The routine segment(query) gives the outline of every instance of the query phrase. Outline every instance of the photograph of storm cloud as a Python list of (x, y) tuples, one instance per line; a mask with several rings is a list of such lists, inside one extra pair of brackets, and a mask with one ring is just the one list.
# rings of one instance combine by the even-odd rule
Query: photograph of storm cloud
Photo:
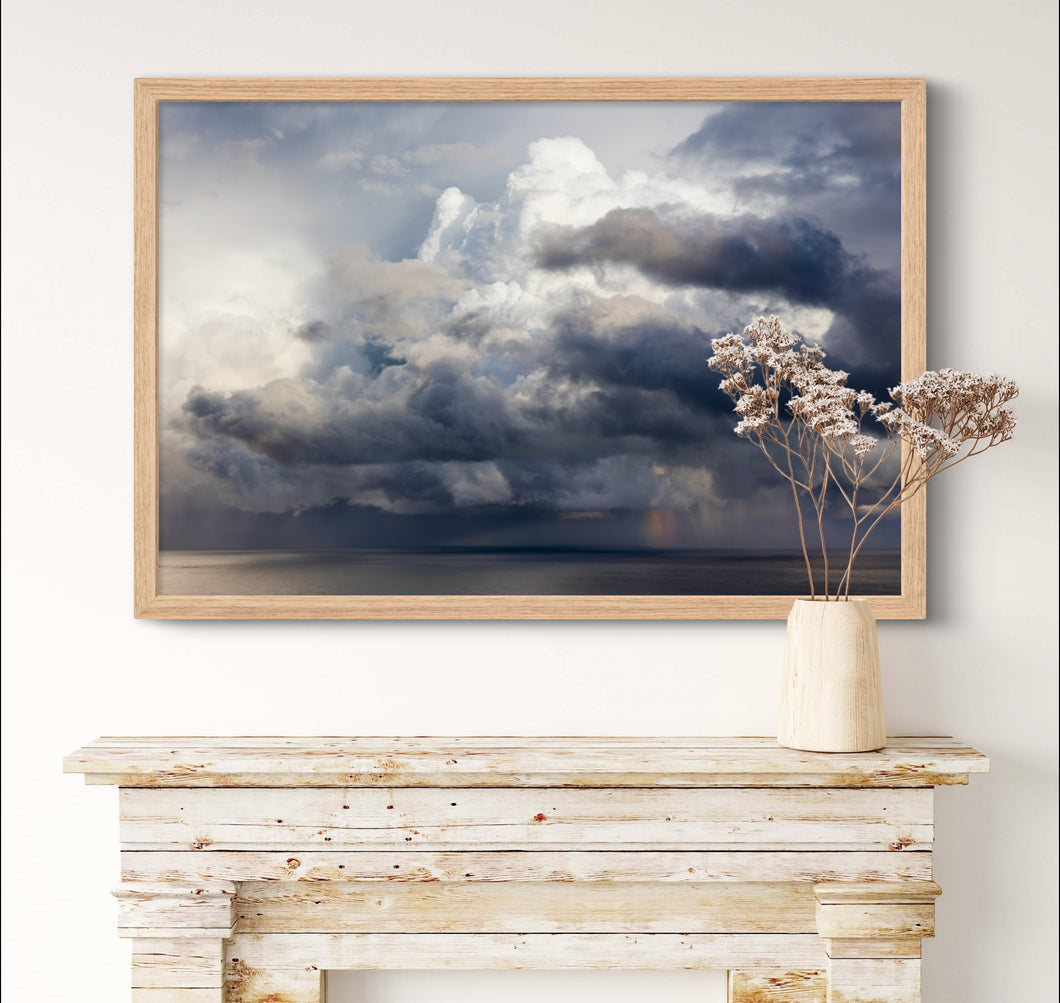
[[(733, 102), (162, 102), (159, 117), (159, 593), (175, 595), (796, 595), (807, 591), (790, 486), (733, 429), (738, 419), (707, 363), (711, 340), (773, 313), (850, 375), (850, 385), (884, 398), (900, 377), (900, 104), (891, 102)], [(853, 589), (862, 595), (900, 593), (899, 520), (891, 519), (874, 533), (875, 551), (860, 558)], [(825, 534), (845, 541), (848, 533), (838, 511)]]

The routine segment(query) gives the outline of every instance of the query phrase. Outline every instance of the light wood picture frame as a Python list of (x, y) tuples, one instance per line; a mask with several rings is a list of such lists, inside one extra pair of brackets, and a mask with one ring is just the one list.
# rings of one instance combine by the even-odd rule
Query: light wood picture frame
[[(900, 150), (900, 194), (894, 193), (895, 211), (900, 214), (900, 233), (893, 276), (900, 299), (900, 359), (894, 367), (905, 381), (925, 371), (926, 359), (926, 85), (923, 79), (745, 79), (217, 79), (142, 79), (135, 81), (134, 344), (134, 615), (143, 618), (184, 619), (316, 618), (345, 619), (774, 619), (787, 617), (794, 599), (803, 596), (802, 590), (783, 594), (665, 594), (647, 589), (644, 594), (604, 594), (599, 591), (588, 594), (514, 594), (510, 591), (479, 594), (433, 589), (431, 594), (381, 589), (349, 595), (319, 590), (279, 594), (251, 591), (181, 588), (179, 576), (166, 585), (160, 583), (160, 533), (162, 529), (160, 498), (164, 475), (175, 483), (184, 467), (170, 457), (163, 461), (160, 437), (181, 420), (206, 422), (214, 435), (219, 426), (213, 409), (228, 407), (226, 402), (247, 400), (241, 390), (223, 382), (216, 388), (190, 383), (195, 374), (194, 365), (175, 382), (184, 403), (174, 409), (164, 402), (160, 389), (160, 367), (173, 366), (160, 343), (160, 314), (165, 308), (164, 297), (183, 282), (192, 289), (187, 273), (167, 274), (165, 254), (160, 257), (160, 211), (170, 168), (162, 161), (160, 120), (163, 114), (176, 114), (198, 108), (214, 111), (247, 109), (248, 113), (291, 103), (301, 108), (353, 106), (370, 110), (378, 117), (464, 103), (495, 112), (503, 105), (545, 116), (552, 107), (580, 112), (579, 122), (589, 121), (591, 109), (626, 109), (631, 127), (648, 121), (645, 112), (660, 109), (659, 121), (665, 120), (664, 110), (673, 109), (687, 117), (701, 104), (738, 105), (821, 107), (851, 104), (863, 107), (885, 103), (898, 108), (896, 129)], [(431, 234), (444, 234), (446, 225), (469, 227), (469, 212), (492, 213), (494, 231), (499, 232), (508, 223), (495, 208), (480, 205), (469, 211), (474, 202), (454, 184), (439, 193), (441, 175), (422, 182), (415, 173), (433, 158), (487, 158), (493, 154), (457, 137), (406, 153), (404, 160), (376, 149), (347, 148), (323, 154), (316, 150), (317, 157), (359, 171), (361, 206), (374, 199), (381, 205), (394, 191), (381, 173), (390, 169), (395, 177), (415, 179), (425, 197), (437, 198)], [(902, 506), (900, 516), (900, 539), (891, 546), (900, 554), (899, 588), (868, 596), (877, 618), (923, 618), (926, 613), (926, 499), (923, 490)], [(536, 254), (551, 253), (544, 242), (557, 233), (567, 242), (549, 261), (549, 267), (582, 267), (588, 282), (600, 282), (602, 272), (570, 250), (578, 240), (582, 250), (594, 240), (616, 240), (615, 234), (591, 234), (593, 219), (572, 214), (570, 221), (545, 214), (545, 229), (534, 232)], [(264, 143), (286, 141), (285, 129), (257, 117), (253, 119), (263, 138), (240, 132), (226, 149), (226, 171), (238, 168), (238, 157), (255, 155)], [(264, 505), (250, 517), (266, 523), (285, 504), (284, 516), (293, 518), (314, 504), (315, 495), (300, 495), (293, 489), (267, 511)], [(478, 468), (471, 483), (460, 488), (475, 498), (489, 499), (512, 489), (505, 483), (498, 485)], [(593, 202), (588, 196), (578, 209), (599, 204), (602, 216), (617, 205), (625, 212), (636, 212), (655, 203), (637, 201), (637, 195), (620, 195)], [(342, 266), (355, 271), (361, 283), (373, 281), (390, 262), (381, 263), (368, 252), (361, 251), (356, 263)], [(551, 511), (549, 526), (558, 526), (560, 518), (586, 526), (594, 520), (602, 525), (599, 511), (589, 511), (575, 507), (561, 512)], [(300, 328), (287, 328), (308, 345), (324, 340), (325, 322), (306, 315)], [(198, 192), (210, 194), (215, 180), (207, 169), (192, 165), (198, 172)], [(378, 294), (396, 302), (405, 287), (403, 281), (388, 281)], [(204, 525), (210, 521), (194, 508), (182, 514), (182, 527)], [(679, 548), (694, 556), (698, 549), (685, 543), (682, 526), (673, 532)], [(621, 165), (635, 185), (642, 176), (641, 163)], [(403, 275), (423, 276), (425, 255), (421, 253), (419, 262), (410, 264)], [(208, 132), (215, 146), (227, 142), (225, 135), (218, 136), (216, 120), (211, 120)], [(198, 538), (189, 531), (182, 536), (167, 528), (165, 534), (179, 543)], [(827, 155), (843, 157), (845, 138), (840, 136)], [(199, 451), (200, 468), (215, 470), (221, 461), (203, 457)], [(291, 471), (304, 470), (304, 463), (297, 458), (283, 460)], [(181, 239), (187, 242), (203, 230), (188, 226)], [(754, 449), (732, 437), (749, 461)], [(821, 304), (809, 299), (801, 305), (810, 315)], [(401, 512), (422, 510), (404, 497)], [(169, 545), (165, 550), (197, 551), (201, 548)], [(398, 354), (393, 348), (373, 343), (373, 350)], [(850, 260), (866, 258), (857, 247), (848, 254)], [(245, 421), (247, 416), (232, 416), (230, 406), (225, 421)], [(798, 144), (789, 151), (790, 157), (805, 156)], [(630, 267), (631, 258), (618, 256), (621, 267)], [(227, 501), (236, 512), (246, 501)], [(382, 366), (406, 362), (402, 359), (385, 359)], [(641, 518), (646, 514), (634, 505), (628, 510)], [(525, 540), (516, 531), (505, 539), (518, 541)], [(240, 184), (239, 179), (228, 173), (228, 184)], [(709, 481), (697, 481), (705, 492), (710, 490)], [(613, 475), (619, 480), (629, 475), (624, 469)], [(217, 529), (212, 546), (225, 536)], [(825, 226), (821, 228), (822, 239), (832, 237)], [(180, 206), (180, 198), (174, 198), (165, 206)], [(373, 498), (388, 489), (373, 487)], [(710, 340), (707, 351), (701, 353), (705, 372)], [(219, 221), (224, 217), (224, 205), (217, 207)], [(646, 317), (657, 304), (642, 307)], [(811, 174), (819, 168), (812, 162), (806, 169)], [(631, 285), (630, 300), (641, 287)], [(217, 225), (236, 226), (229, 218)], [(741, 503), (733, 503), (729, 510), (738, 512)], [(520, 164), (510, 164), (514, 178)], [(200, 207), (200, 221), (210, 215)], [(560, 464), (567, 471), (571, 463), (561, 459)], [(470, 332), (468, 339), (482, 337), (481, 333)], [(650, 471), (652, 460), (640, 458)], [(660, 206), (671, 195), (658, 196)], [(484, 458), (475, 453), (472, 459), (478, 463)], [(261, 409), (260, 400), (247, 405)], [(557, 266), (556, 255), (567, 255)], [(865, 139), (866, 149), (871, 145), (872, 136)], [(765, 294), (756, 302), (769, 303)], [(496, 276), (486, 276), (490, 282), (498, 282)], [(247, 450), (245, 438), (237, 444)], [(850, 382), (857, 387), (857, 372)], [(649, 241), (658, 236), (639, 235)], [(179, 147), (186, 158), (187, 145)], [(287, 402), (279, 407), (301, 406)], [(710, 334), (726, 333), (713, 328)], [(557, 128), (570, 124), (567, 118)], [(162, 406), (171, 407), (163, 416)], [(670, 239), (667, 232), (658, 239)], [(697, 338), (704, 332), (696, 327)]]

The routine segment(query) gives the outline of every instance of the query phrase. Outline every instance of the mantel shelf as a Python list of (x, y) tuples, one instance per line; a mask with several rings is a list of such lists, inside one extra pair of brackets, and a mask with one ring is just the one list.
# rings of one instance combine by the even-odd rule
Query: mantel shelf
[(99, 739), (65, 758), (64, 772), (84, 774), (88, 784), (165, 787), (601, 787), (924, 787), (967, 783), (970, 774), (989, 772), (988, 758), (950, 737), (895, 737), (879, 752), (851, 754), (813, 753), (782, 748), (772, 738), (452, 737), (125, 737)]
[(65, 758), (64, 769), (92, 783), (118, 785), (122, 881), (116, 890), (119, 934), (132, 940), (132, 1003), (324, 1003), (329, 968), (726, 968), (730, 1003), (920, 1003), (921, 939), (935, 935), (934, 786), (960, 784), (990, 768), (985, 756), (949, 737), (895, 737), (878, 753), (820, 754), (785, 749), (769, 738), (437, 737), (127, 737), (99, 739)]

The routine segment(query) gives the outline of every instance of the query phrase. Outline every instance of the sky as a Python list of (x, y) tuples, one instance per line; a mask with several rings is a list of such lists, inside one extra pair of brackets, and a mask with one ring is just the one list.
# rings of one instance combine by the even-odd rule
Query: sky
[[(625, 547), (783, 549), (798, 545), (790, 488), (733, 429), (737, 418), (707, 364), (711, 340), (771, 313), (828, 354), (828, 364), (851, 372), (850, 385), (882, 395), (899, 380), (899, 105), (895, 103), (208, 103), (162, 103), (160, 111), (160, 541), (162, 549), (384, 547)], [(893, 525), (875, 536), (877, 546), (896, 543)]]

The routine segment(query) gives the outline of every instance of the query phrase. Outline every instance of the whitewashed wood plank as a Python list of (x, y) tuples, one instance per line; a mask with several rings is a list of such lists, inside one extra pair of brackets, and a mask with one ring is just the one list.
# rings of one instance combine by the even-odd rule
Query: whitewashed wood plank
[(239, 933), (735, 933), (812, 933), (816, 930), (813, 892), (807, 884), (753, 882), (667, 885), (600, 882), (572, 883), (430, 883), (387, 885), (259, 883), (242, 884), (237, 905)]
[(834, 959), (829, 962), (829, 986), (828, 1003), (921, 1003), (921, 963), (919, 959)]
[(851, 958), (860, 959), (893, 958), (920, 958), (922, 953), (922, 941), (920, 936), (912, 936), (892, 939), (857, 938), (846, 939), (832, 938), (826, 940), (826, 952), (829, 957), (835, 959)]
[(201, 939), (183, 937), (170, 939), (136, 939), (132, 954), (132, 985), (133, 989), (154, 988), (222, 988), (224, 979), (224, 952), (222, 938)]
[(729, 1003), (826, 1003), (827, 985), (827, 970), (821, 969), (791, 971), (768, 969), (757, 971), (729, 971), (727, 985)]
[(866, 938), (880, 939), (910, 937), (934, 937), (934, 904), (883, 903), (879, 904), (859, 903), (824, 905), (817, 903), (817, 929), (822, 937), (839, 939)]
[(229, 965), (242, 962), (251, 968), (302, 969), (308, 962), (321, 969), (340, 970), (367, 969), (688, 969), (821, 968), (827, 964), (820, 937), (804, 934), (709, 934), (684, 936), (667, 934), (340, 934), (235, 934), (225, 949)]
[(281, 785), (293, 774), (304, 785), (387, 785), (391, 786), (518, 785), (703, 785), (740, 782), (776, 786), (783, 781), (843, 785), (924, 785), (967, 782), (968, 773), (988, 770), (986, 757), (949, 739), (898, 740), (884, 751), (853, 756), (818, 754), (780, 748), (773, 739), (595, 739), (573, 738), (524, 739), (270, 738), (170, 739), (100, 740), (66, 757), (64, 770), (86, 774), (93, 783), (214, 786)]
[(847, 790), (733, 789), (688, 790), (626, 789), (607, 790), (357, 789), (310, 788), (270, 789), (123, 789), (120, 793), (123, 848), (260, 849), (337, 849), (343, 847), (422, 849), (490, 849), (627, 847), (723, 849), (727, 847), (928, 849), (932, 839), (932, 794), (930, 790), (869, 789)]
[(825, 774), (803, 773), (704, 773), (686, 774), (648, 773), (632, 774), (622, 773), (478, 774), (446, 775), (429, 773), (394, 775), (341, 772), (302, 774), (278, 773), (187, 773), (83, 774), (87, 786), (182, 788), (282, 788), (286, 787), (463, 788), (470, 787), (493, 788), (695, 788), (849, 788), (853, 787), (918, 788), (968, 785), (968, 772), (938, 772), (919, 769), (892, 773), (880, 770)]
[(326, 973), (311, 965), (289, 968), (279, 967), (269, 964), (255, 968), (242, 961), (234, 961), (228, 965), (225, 986), (225, 1003), (326, 1003)]
[(210, 851), (124, 851), (121, 856), (123, 881), (355, 881), (417, 882), (422, 881), (615, 881), (619, 882), (788, 881), (826, 882), (931, 880), (933, 855), (928, 851), (851, 851), (839, 852), (815, 851), (608, 851), (600, 852), (558, 851), (460, 852), (442, 853), (411, 851), (312, 851), (304, 852)]
[(941, 893), (940, 885), (931, 880), (918, 881), (876, 882), (854, 881), (830, 881), (817, 884), (814, 889), (816, 900), (823, 904), (874, 903), (933, 903)]
[(126, 882), (114, 889), (113, 894), (118, 902), (118, 926), (120, 935), (146, 937), (171, 935), (147, 931), (192, 931), (192, 936), (201, 931), (202, 935), (230, 930), (234, 921), (234, 902), (237, 890), (236, 885), (230, 882), (219, 882), (211, 885), (181, 882)]

